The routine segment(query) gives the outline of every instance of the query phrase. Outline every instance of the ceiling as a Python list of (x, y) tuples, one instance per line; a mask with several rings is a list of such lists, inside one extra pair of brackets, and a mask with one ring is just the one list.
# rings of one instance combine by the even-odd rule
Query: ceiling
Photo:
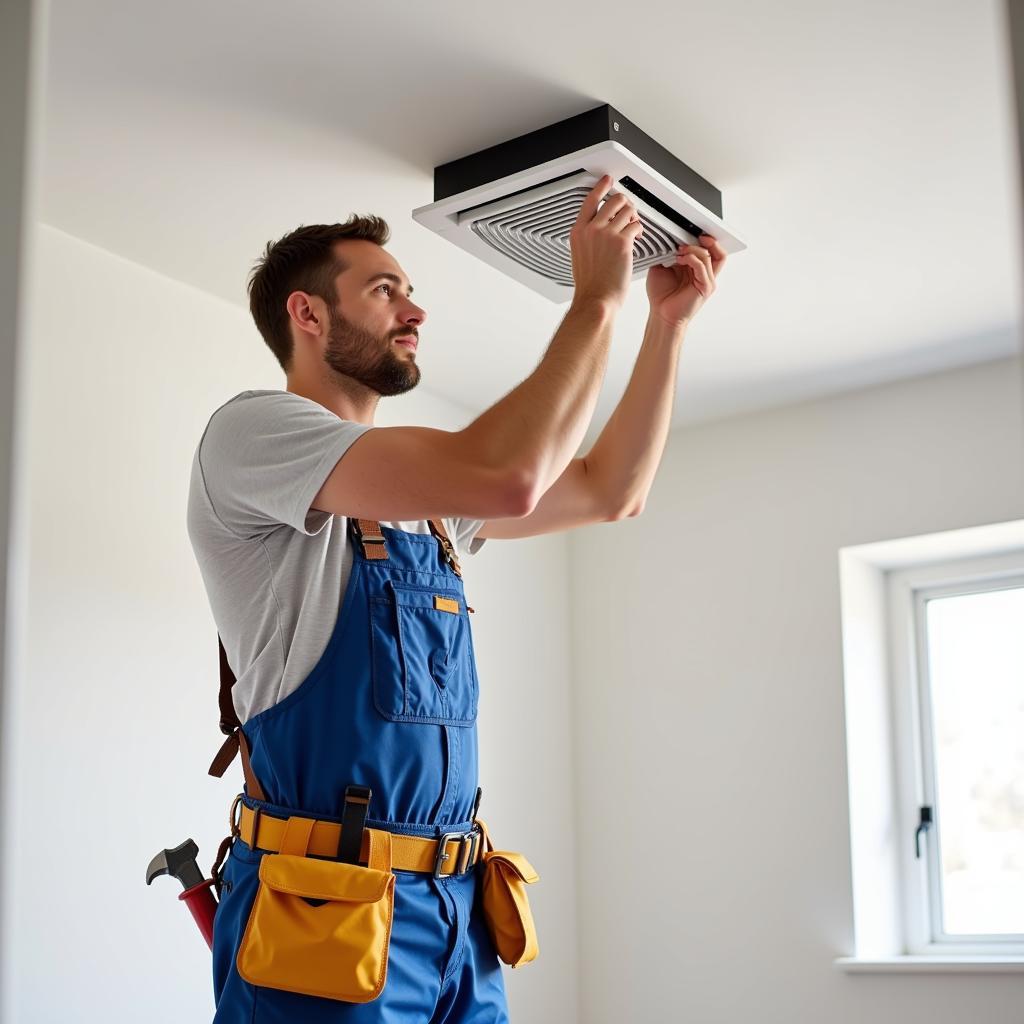
[[(432, 201), (432, 167), (608, 101), (722, 191), (725, 220), (750, 246), (729, 259), (714, 294), (690, 327), (680, 363), (676, 426), (1007, 355), (1019, 350), (1021, 221), (1012, 80), (1002, 0), (788, 0), (773, 2), (638, 0), (630, 5), (522, 0), (511, 6), (449, 0), (372, 6), (328, 0), (174, 0), (50, 0), (41, 219), (82, 239), (245, 308), (245, 277), (266, 242), (302, 224), (344, 220), (351, 212), (381, 214), (393, 227), (390, 245), (427, 311), (418, 356), (423, 386), (479, 413), (532, 372), (565, 311), (413, 222), (409, 211)], [(593, 441), (626, 386), (642, 337), (648, 301), (637, 280), (617, 321), (604, 387), (586, 445)]]

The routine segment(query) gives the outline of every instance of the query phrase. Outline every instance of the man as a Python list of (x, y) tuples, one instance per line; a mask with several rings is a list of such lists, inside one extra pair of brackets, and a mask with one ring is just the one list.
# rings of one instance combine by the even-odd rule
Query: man
[[(476, 553), (485, 539), (526, 537), (640, 514), (661, 456), (670, 420), (679, 351), (687, 326), (711, 292), (727, 255), (711, 236), (681, 248), (673, 267), (652, 266), (646, 280), (651, 315), (629, 387), (591, 452), (575, 459), (601, 388), (613, 322), (630, 285), (633, 243), (643, 230), (634, 206), (605, 176), (585, 199), (570, 236), (575, 286), (573, 301), (539, 366), (527, 379), (461, 431), (372, 425), (379, 397), (407, 392), (421, 379), (415, 356), (427, 317), (399, 265), (385, 249), (388, 226), (377, 216), (300, 228), (268, 247), (250, 282), (250, 307), (257, 326), (287, 376), (286, 391), (244, 391), (213, 413), (193, 458), (188, 529), (222, 640), (222, 726), (231, 733), (219, 770), (240, 745), (246, 782), (233, 842), (222, 874), (214, 937), (215, 1021), (499, 1022), (508, 1020), (502, 973), (480, 903), (476, 718), (479, 687), (458, 553)], [(393, 874), (395, 883), (385, 928), (372, 932), (378, 960), (315, 975), (312, 938), (299, 934), (356, 910), (355, 888)], [(295, 935), (273, 934), (269, 906), (292, 899)], [(284, 865), (322, 881), (275, 883), (268, 868)], [(333, 943), (355, 918), (342, 917), (322, 937)], [(383, 843), (391, 873), (372, 874)]]

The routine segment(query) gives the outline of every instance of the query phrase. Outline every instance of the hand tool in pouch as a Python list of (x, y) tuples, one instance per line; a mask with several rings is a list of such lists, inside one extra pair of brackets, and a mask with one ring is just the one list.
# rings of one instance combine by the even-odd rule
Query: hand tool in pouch
[(158, 876), (166, 874), (175, 877), (183, 884), (184, 891), (178, 896), (188, 907), (207, 943), (212, 950), (214, 914), (217, 908), (217, 901), (211, 888), (214, 884), (214, 878), (205, 879), (197, 863), (198, 847), (194, 840), (188, 839), (175, 848), (163, 850), (154, 857), (147, 870), (146, 881), (148, 886)]

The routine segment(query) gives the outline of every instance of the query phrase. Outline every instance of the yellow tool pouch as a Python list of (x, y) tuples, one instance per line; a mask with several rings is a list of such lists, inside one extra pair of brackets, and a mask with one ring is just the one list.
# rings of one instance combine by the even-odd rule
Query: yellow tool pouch
[(482, 905), (489, 932), (501, 960), (513, 968), (534, 960), (539, 950), (536, 931), (525, 885), (538, 881), (540, 877), (521, 853), (494, 849), (486, 825), (477, 818), (483, 834), (484, 853), (481, 858), (483, 864), (482, 887)]
[(370, 844), (368, 866), (305, 856), (314, 820), (292, 816), (287, 823), (280, 853), (264, 855), (260, 864), (258, 890), (238, 952), (237, 965), (240, 976), (255, 985), (350, 1002), (369, 1002), (382, 993), (386, 979), (394, 903), (391, 835), (387, 831), (368, 829)]

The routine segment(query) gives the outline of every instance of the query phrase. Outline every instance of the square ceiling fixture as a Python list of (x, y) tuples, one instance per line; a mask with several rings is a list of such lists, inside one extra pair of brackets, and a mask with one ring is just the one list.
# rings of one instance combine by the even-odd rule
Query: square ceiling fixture
[(679, 244), (697, 244), (700, 233), (712, 234), (731, 255), (748, 246), (723, 222), (721, 192), (607, 104), (440, 166), (434, 169), (434, 203), (412, 210), (413, 219), (556, 303), (570, 301), (574, 291), (569, 233), (578, 216), (584, 198), (605, 173), (613, 178), (609, 196), (621, 191), (634, 202), (644, 230), (633, 246), (633, 278), (640, 277), (652, 264), (673, 265)]

